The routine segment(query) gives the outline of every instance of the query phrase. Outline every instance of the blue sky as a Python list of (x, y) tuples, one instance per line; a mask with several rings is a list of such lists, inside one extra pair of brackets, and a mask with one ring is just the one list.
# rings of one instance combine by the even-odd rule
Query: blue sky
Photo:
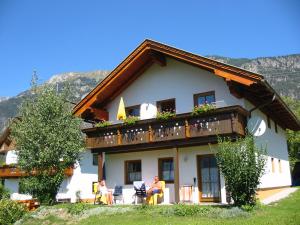
[(55, 74), (73, 71), (89, 71), (101, 69), (111, 70), (117, 65), (141, 42), (147, 38), (162, 42), (189, 51), (202, 55), (219, 55), (233, 57), (246, 57), (273, 56), (300, 53), (300, 0), (257, 0), (241, 1), (235, 0), (180, 1), (154, 0), (148, 1), (136, 0), (121, 1), (65, 0), (29, 0), (25, 1), (11, 0), (0, 0), (0, 96), (13, 96), (28, 88), (33, 70), (37, 70), (40, 80), (44, 81)]

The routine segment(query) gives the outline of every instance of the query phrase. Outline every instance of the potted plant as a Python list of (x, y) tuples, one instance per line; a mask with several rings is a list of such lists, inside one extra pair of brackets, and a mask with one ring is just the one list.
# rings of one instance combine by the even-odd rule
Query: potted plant
[(175, 117), (176, 115), (174, 111), (169, 110), (169, 111), (158, 112), (156, 118), (159, 120), (168, 120)]
[(97, 123), (96, 122), (95, 127), (100, 128), (106, 127), (111, 125), (113, 124), (109, 121), (102, 121)]
[(215, 110), (216, 108), (214, 104), (211, 104), (207, 103), (209, 104), (204, 104), (199, 106), (195, 106), (193, 109), (192, 114), (193, 116), (197, 116), (207, 112)]

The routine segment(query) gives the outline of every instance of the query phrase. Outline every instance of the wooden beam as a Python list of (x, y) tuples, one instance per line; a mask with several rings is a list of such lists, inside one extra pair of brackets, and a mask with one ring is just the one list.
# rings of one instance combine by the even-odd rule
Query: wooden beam
[(214, 74), (216, 74), (218, 76), (222, 77), (226, 79), (232, 80), (245, 85), (248, 86), (252, 85), (253, 84), (257, 82), (255, 81), (254, 81), (249, 78), (245, 78), (238, 75), (232, 74), (234, 73), (229, 73), (218, 69), (214, 69)]
[(109, 117), (109, 113), (106, 111), (101, 109), (95, 108), (90, 108), (91, 112), (92, 113), (94, 118), (98, 120), (104, 121), (108, 121)]
[(239, 98), (239, 99), (243, 97), (242, 93), (238, 90), (238, 86), (237, 88), (236, 86), (232, 80), (228, 79), (226, 79), (226, 83), (229, 89), (231, 94), (237, 98)]
[(175, 148), (174, 146), (174, 155), (175, 153), (174, 162), (174, 181), (175, 197), (175, 202), (178, 203), (180, 202), (179, 185), (180, 185), (179, 182), (179, 153), (177, 145)]
[(103, 178), (103, 154), (104, 153), (100, 152), (98, 154), (98, 181), (101, 181)]
[(165, 58), (164, 54), (151, 50), (149, 53), (149, 54), (153, 61), (163, 67), (164, 66), (166, 66), (166, 56)]

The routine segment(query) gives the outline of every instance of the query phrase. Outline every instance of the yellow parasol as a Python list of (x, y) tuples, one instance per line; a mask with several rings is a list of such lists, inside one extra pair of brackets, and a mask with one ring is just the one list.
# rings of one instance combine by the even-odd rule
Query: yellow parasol
[(121, 97), (118, 109), (117, 118), (117, 120), (125, 120), (126, 118), (125, 103), (124, 105), (123, 97)]

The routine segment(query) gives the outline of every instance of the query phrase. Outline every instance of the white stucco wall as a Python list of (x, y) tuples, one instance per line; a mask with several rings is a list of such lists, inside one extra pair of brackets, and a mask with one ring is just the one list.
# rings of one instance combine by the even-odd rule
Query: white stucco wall
[[(263, 147), (267, 149), (267, 154), (265, 172), (261, 179), (261, 183), (260, 188), (276, 187), (283, 186), (291, 186), (291, 178), (289, 162), (288, 153), (288, 149), (286, 136), (286, 132), (278, 124), (277, 127), (278, 133), (275, 132), (275, 125), (273, 120), (271, 120), (271, 129), (267, 127), (265, 133), (261, 136), (255, 138), (255, 142), (258, 147)], [(259, 117), (263, 119), (267, 123), (267, 116), (259, 110), (252, 111), (252, 117)], [(247, 101), (245, 101), (245, 106), (248, 110), (254, 107), (253, 105)], [(275, 172), (272, 172), (272, 167), (271, 158), (275, 158), (274, 159)], [(281, 166), (282, 170), (280, 174), (279, 167), (278, 162), (279, 158), (281, 162)]]
[[(57, 195), (57, 198), (70, 198), (72, 202), (76, 202), (76, 192), (79, 191), (81, 192), (80, 199), (92, 199), (95, 197), (92, 193), (92, 182), (96, 182), (98, 179), (98, 166), (93, 166), (92, 161), (92, 154), (90, 150), (86, 150), (86, 151), (82, 153), (80, 164), (76, 164), (74, 169), (73, 176), (65, 178), (61, 185), (60, 189)], [(28, 195), (18, 194), (19, 186), (19, 179), (5, 179), (5, 187), (9, 189), (11, 194), (11, 198), (15, 200), (20, 200), (29, 199), (32, 197)]]
[(27, 200), (33, 198), (30, 195), (22, 194), (19, 193), (19, 179), (6, 179), (5, 182), (5, 186), (10, 192), (12, 201), (13, 200)]
[(217, 104), (217, 107), (222, 107), (232, 105), (243, 105), (244, 101), (235, 97), (230, 94), (228, 87), (223, 79), (207, 71), (175, 60), (171, 58), (167, 58), (167, 65), (164, 67), (155, 64), (147, 70), (116, 98), (106, 107), (109, 113), (109, 120), (113, 122), (116, 120), (117, 113), (120, 97), (123, 97), (126, 106), (130, 106), (142, 104), (148, 104), (155, 107), (157, 101), (175, 98), (176, 100), (176, 113), (182, 113), (191, 112), (194, 106), (193, 94), (211, 91), (215, 91), (215, 95)]
[(97, 181), (98, 179), (98, 167), (93, 165), (92, 163), (93, 157), (92, 159), (92, 154), (90, 150), (86, 150), (83, 154), (82, 152), (80, 164), (76, 164), (74, 169), (73, 176), (71, 177), (66, 178), (62, 184), (58, 194), (56, 198), (71, 198), (71, 201), (74, 202), (76, 201), (76, 192), (80, 190), (80, 195), (81, 199), (93, 199), (94, 197), (93, 193), (92, 192), (92, 183)]
[(18, 159), (17, 152), (15, 150), (11, 150), (7, 152), (6, 155), (5, 163), (9, 165), (10, 164), (16, 164), (18, 163)]
[[(163, 150), (147, 151), (130, 153), (110, 154), (106, 156), (106, 182), (109, 188), (114, 188), (115, 185), (122, 185), (123, 187), (124, 202), (128, 204), (132, 203), (134, 193), (133, 185), (125, 185), (124, 168), (126, 160), (142, 160), (142, 180), (145, 181), (146, 185), (150, 185), (153, 181), (154, 176), (158, 175), (158, 159), (166, 157), (174, 157), (175, 153), (173, 149), (165, 149)], [(197, 173), (197, 155), (212, 154), (209, 146), (199, 146), (193, 147), (179, 148), (179, 186), (188, 185), (193, 185), (193, 179), (195, 176), (198, 180)], [(164, 196), (164, 203), (171, 203), (175, 201), (174, 184), (166, 184), (166, 188)], [(221, 197), (222, 202), (226, 203), (226, 196), (223, 177), (221, 177)], [(198, 183), (197, 181), (193, 191), (193, 199), (194, 203), (199, 203), (198, 187)]]

